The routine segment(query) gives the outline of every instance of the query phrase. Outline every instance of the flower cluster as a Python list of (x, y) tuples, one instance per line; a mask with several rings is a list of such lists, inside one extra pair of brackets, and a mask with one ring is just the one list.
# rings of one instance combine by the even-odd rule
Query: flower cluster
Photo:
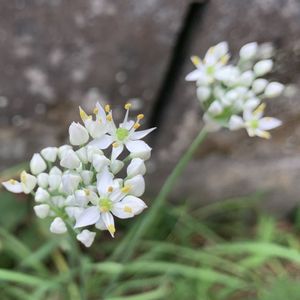
[[(135, 121), (129, 119), (130, 104), (125, 105), (125, 119), (116, 127), (109, 104), (103, 108), (98, 102), (93, 112), (94, 116), (86, 114), (80, 107), (80, 114), (83, 124), (73, 122), (69, 128), (70, 145), (64, 145), (60, 147), (47, 147), (39, 153), (34, 154), (30, 162), (30, 168), (31, 174), (23, 171), (20, 176), (20, 182), (12, 179), (2, 183), (7, 190), (16, 193), (34, 194), (35, 203), (34, 210), (39, 218), (52, 217), (50, 231), (57, 234), (65, 233), (69, 227), (73, 227), (77, 234), (77, 239), (87, 247), (93, 243), (96, 233), (85, 228), (92, 225), (101, 230), (108, 230), (113, 237), (115, 232), (114, 217), (123, 219), (130, 218), (140, 213), (146, 208), (146, 204), (140, 199), (145, 189), (144, 175), (146, 170), (144, 161), (150, 158), (151, 148), (141, 139), (156, 128), (139, 131), (140, 121), (144, 118), (143, 114), (138, 114)], [(126, 175), (122, 177), (116, 175), (121, 173)]]
[(263, 116), (265, 107), (264, 99), (277, 97), (283, 92), (284, 86), (278, 82), (270, 82), (262, 77), (271, 71), (273, 66), (272, 55), (272, 48), (266, 44), (259, 45), (255, 42), (249, 43), (243, 46), (239, 52), (239, 59), (236, 64), (229, 63), (230, 57), (228, 50), (228, 43), (222, 42), (213, 47), (209, 48), (203, 60), (196, 56), (192, 57), (192, 61), (196, 69), (186, 76), (186, 81), (195, 81), (197, 86), (197, 96), (204, 111), (203, 119), (208, 130), (212, 131), (216, 131), (223, 127), (235, 130), (245, 128), (250, 136), (258, 136), (264, 138), (270, 138), (270, 134), (268, 130), (275, 128), (281, 125), (281, 121), (277, 119)]

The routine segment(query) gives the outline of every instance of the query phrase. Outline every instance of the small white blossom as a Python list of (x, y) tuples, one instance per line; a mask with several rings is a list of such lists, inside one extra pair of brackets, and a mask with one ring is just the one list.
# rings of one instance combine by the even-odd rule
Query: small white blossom
[(41, 173), (37, 175), (37, 182), (39, 186), (43, 188), (47, 188), (49, 183), (48, 181), (49, 175), (50, 174), (45, 173)]
[(268, 59), (269, 60), (264, 60), (257, 62), (254, 66), (254, 71), (257, 76), (262, 76), (268, 73), (272, 70), (273, 64), (272, 60)]
[(35, 201), (38, 202), (44, 202), (49, 200), (50, 199), (50, 195), (49, 192), (41, 187), (39, 187), (36, 192), (35, 197)]
[(256, 55), (257, 54), (258, 46), (256, 42), (250, 42), (252, 43), (245, 44), (245, 45), (241, 47), (239, 54), (241, 59), (245, 60), (249, 60), (253, 59)]
[(67, 228), (64, 222), (60, 217), (56, 217), (53, 221), (50, 226), (50, 231), (53, 233), (58, 234), (62, 234), (66, 232), (67, 232)]
[(41, 150), (41, 154), (45, 160), (51, 162), (55, 162), (57, 158), (58, 150), (58, 148), (54, 147), (48, 147)]
[(79, 167), (81, 162), (80, 161), (80, 160), (74, 151), (75, 150), (70, 149), (65, 152), (64, 153), (61, 159), (60, 164), (63, 167), (70, 169), (75, 169)]
[(88, 132), (85, 127), (78, 123), (72, 122), (72, 123), (69, 128), (69, 135), (70, 143), (73, 145), (82, 145), (86, 144), (89, 139), (89, 135)]
[(129, 178), (133, 177), (137, 175), (143, 175), (146, 173), (146, 169), (145, 164), (143, 160), (139, 158), (134, 158), (128, 166), (127, 169), (127, 175)]
[(39, 218), (43, 219), (47, 217), (49, 215), (50, 209), (49, 205), (45, 204), (41, 204), (39, 205), (35, 205), (33, 208), (35, 213)]
[(84, 229), (81, 233), (77, 234), (76, 239), (81, 242), (86, 247), (90, 247), (94, 241), (96, 234), (95, 232), (92, 232), (86, 229)]
[(272, 82), (267, 85), (267, 86), (264, 93), (266, 97), (271, 98), (277, 97), (282, 93), (284, 89), (284, 85), (278, 82)]
[(70, 194), (74, 193), (77, 189), (79, 184), (81, 180), (81, 179), (80, 175), (69, 173), (68, 174), (64, 174), (62, 177), (62, 189), (65, 193)]
[(40, 173), (41, 173), (46, 170), (47, 166), (46, 162), (44, 160), (39, 153), (35, 153), (32, 158), (30, 162), (30, 169), (32, 173), (32, 174), (36, 175)]

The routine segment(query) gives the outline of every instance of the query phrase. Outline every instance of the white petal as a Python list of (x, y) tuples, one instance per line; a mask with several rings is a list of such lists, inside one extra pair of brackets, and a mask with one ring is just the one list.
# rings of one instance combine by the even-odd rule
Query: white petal
[(138, 131), (133, 132), (130, 136), (130, 139), (134, 140), (138, 140), (141, 139), (149, 134), (157, 128), (155, 127), (151, 128), (146, 130)]
[(55, 166), (53, 167), (52, 167), (49, 173), (49, 175), (62, 175), (62, 171), (57, 167)]
[(124, 166), (124, 165), (123, 161), (119, 160), (114, 160), (113, 162), (112, 160), (110, 167), (111, 171), (113, 174), (117, 174)]
[(243, 126), (244, 128), (244, 123), (243, 119), (240, 116), (235, 115), (231, 116), (231, 117), (229, 121), (229, 129), (232, 130), (237, 130), (242, 128)]
[(132, 215), (137, 215), (141, 213), (147, 206), (142, 200), (136, 197), (132, 196), (126, 196), (123, 200), (115, 204), (114, 207), (117, 206), (120, 208), (121, 207), (123, 207), (123, 211), (129, 213), (127, 212), (134, 214)]
[(259, 78), (255, 80), (254, 81), (252, 85), (252, 90), (257, 94), (262, 93), (265, 89), (268, 83), (267, 79)]
[(65, 208), (65, 210), (67, 214), (70, 218), (78, 219), (78, 218), (82, 213), (84, 210), (84, 208), (80, 207), (69, 206)]
[(202, 71), (201, 71), (197, 69), (193, 71), (188, 74), (187, 75), (185, 78), (186, 81), (197, 81), (200, 76), (202, 75)]
[(28, 193), (32, 192), (36, 185), (37, 181), (36, 177), (30, 174), (25, 171), (22, 171), (20, 176), (21, 180), (22, 187), (25, 194), (30, 194)]
[(81, 161), (81, 162), (85, 164), (89, 162), (88, 161), (87, 148), (85, 147), (81, 147), (83, 148), (78, 149), (76, 152), (77, 155)]
[(264, 130), (270, 130), (278, 127), (282, 125), (282, 122), (278, 119), (270, 117), (265, 117), (259, 120), (259, 129)]
[(89, 145), (98, 147), (100, 149), (105, 149), (109, 147), (112, 143), (113, 142), (113, 138), (111, 136), (107, 135), (103, 135), (102, 137), (98, 138), (95, 139), (90, 142)]
[(47, 166), (44, 160), (39, 153), (35, 153), (32, 158), (30, 162), (30, 169), (32, 174), (36, 175), (46, 170), (47, 168)]
[(33, 207), (34, 211), (37, 216), (37, 217), (42, 218), (42, 219), (47, 217), (50, 211), (50, 209), (49, 205), (45, 204), (39, 204), (41, 205), (36, 205)]
[(58, 155), (59, 159), (61, 159), (66, 151), (71, 149), (73, 148), (69, 145), (62, 145), (64, 146), (60, 146), (58, 149)]
[(284, 85), (278, 82), (272, 82), (268, 84), (265, 90), (265, 96), (269, 98), (277, 97), (282, 93), (284, 89)]
[(76, 221), (74, 228), (78, 228), (83, 227), (97, 223), (100, 217), (100, 212), (98, 208), (99, 207), (93, 206), (86, 209), (81, 213)]
[(151, 148), (143, 141), (140, 140), (136, 141), (129, 141), (125, 144), (127, 149), (131, 152), (132, 156), (133, 157), (137, 157), (141, 158), (145, 160), (149, 158), (151, 154)]
[(139, 158), (133, 158), (129, 165), (128, 164), (127, 171), (127, 176), (129, 177), (133, 177), (140, 174), (140, 175), (144, 175), (146, 173), (146, 169), (145, 164), (143, 160)]
[(86, 229), (84, 229), (81, 233), (77, 234), (76, 239), (77, 237), (77, 240), (84, 244), (85, 247), (90, 247), (92, 244), (95, 238), (96, 234), (95, 232), (92, 232)]
[(101, 213), (101, 217), (107, 229), (110, 233), (113, 238), (114, 236), (114, 234), (116, 230), (115, 231), (114, 219), (111, 213), (107, 212), (105, 213)]
[(9, 191), (13, 193), (22, 193), (23, 191), (22, 184), (19, 182), (13, 179), (3, 182), (2, 183), (3, 186)]
[(80, 173), (80, 174), (83, 181), (85, 185), (87, 185), (91, 184), (94, 174), (92, 171), (85, 170)]
[(107, 230), (106, 226), (104, 222), (100, 216), (99, 220), (95, 225), (96, 228), (100, 230)]
[(118, 144), (118, 146), (117, 147), (113, 146), (112, 149), (111, 160), (113, 161), (117, 159), (122, 152), (124, 148), (124, 145), (122, 144)]
[(101, 196), (107, 195), (109, 188), (113, 186), (113, 174), (108, 171), (109, 170), (104, 170), (104, 171), (97, 175), (97, 188), (100, 195)]
[(130, 189), (129, 193), (132, 195), (139, 197), (140, 196), (144, 193), (145, 189), (145, 183), (144, 179), (142, 175), (137, 175), (130, 179), (126, 180), (124, 186), (128, 186), (127, 185), (131, 188)]
[(52, 223), (51, 223), (50, 227), (50, 231), (53, 233), (58, 234), (62, 234), (66, 232), (67, 230), (67, 228), (64, 222), (60, 217), (56, 217)]
[(99, 118), (103, 124), (104, 123), (106, 122), (106, 115), (105, 111), (99, 102), (98, 103), (97, 101), (96, 106), (98, 110), (97, 114), (97, 118)]
[(103, 155), (95, 154), (92, 158), (92, 164), (95, 169), (97, 172), (101, 172), (104, 168), (105, 167), (109, 165), (110, 161), (110, 160)]
[(49, 189), (52, 191), (57, 190), (59, 187), (61, 183), (61, 179), (62, 179), (61, 175), (49, 175), (48, 181), (49, 183)]

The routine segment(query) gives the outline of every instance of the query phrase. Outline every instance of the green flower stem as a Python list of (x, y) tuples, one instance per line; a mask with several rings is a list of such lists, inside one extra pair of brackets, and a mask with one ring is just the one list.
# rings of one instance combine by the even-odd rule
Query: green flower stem
[(177, 180), (180, 176), (188, 163), (192, 158), (194, 154), (204, 140), (208, 132), (203, 128), (190, 146), (180, 159), (175, 167), (171, 173), (166, 180), (161, 189), (153, 204), (150, 208), (148, 214), (141, 221), (141, 223), (137, 230), (134, 233), (133, 237), (130, 239), (123, 257), (123, 262), (128, 260), (132, 255), (135, 248), (142, 236), (152, 227), (159, 212), (164, 203), (176, 184)]

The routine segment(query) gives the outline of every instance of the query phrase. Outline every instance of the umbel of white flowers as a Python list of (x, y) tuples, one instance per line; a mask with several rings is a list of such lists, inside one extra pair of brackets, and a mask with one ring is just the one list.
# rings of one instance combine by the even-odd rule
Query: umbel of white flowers
[[(77, 239), (87, 247), (91, 246), (97, 233), (91, 229), (108, 230), (113, 237), (116, 231), (114, 217), (124, 219), (131, 218), (143, 211), (148, 206), (139, 198), (143, 195), (145, 188), (144, 176), (146, 169), (144, 161), (150, 158), (151, 148), (142, 139), (156, 128), (139, 131), (140, 122), (144, 117), (143, 113), (138, 115), (134, 121), (129, 119), (130, 104), (125, 105), (125, 116), (122, 122), (117, 126), (114, 121), (112, 112), (108, 104), (103, 108), (98, 102), (92, 115), (88, 115), (79, 107), (80, 113), (83, 124), (73, 122), (69, 128), (69, 137), (71, 145), (64, 145), (60, 147), (47, 147), (39, 153), (34, 154), (30, 162), (30, 173), (23, 171), (19, 181), (12, 179), (2, 183), (7, 190), (14, 193), (33, 194), (35, 202), (34, 209), (36, 215), (40, 218), (51, 218), (50, 231), (57, 234), (67, 233), (68, 226), (73, 227), (77, 234)], [(125, 168), (126, 174), (122, 177), (117, 175)]]
[(270, 138), (270, 134), (268, 131), (281, 125), (281, 121), (275, 118), (267, 117), (263, 117), (265, 106), (264, 99), (278, 97), (283, 91), (284, 85), (278, 82), (270, 82), (263, 77), (272, 70), (273, 65), (272, 56), (272, 47), (268, 44), (259, 45), (255, 42), (248, 43), (241, 48), (239, 52), (239, 58), (236, 63), (230, 62), (230, 56), (228, 52), (228, 46), (227, 42), (222, 42), (210, 48), (209, 48), (202, 61), (198, 56), (193, 56), (191, 59), (196, 69), (186, 76), (186, 81), (195, 81), (197, 88), (197, 96), (204, 111), (203, 119), (206, 125), (207, 130), (212, 131), (216, 131), (223, 127), (233, 130), (245, 128), (250, 136), (258, 136), (264, 138)]

